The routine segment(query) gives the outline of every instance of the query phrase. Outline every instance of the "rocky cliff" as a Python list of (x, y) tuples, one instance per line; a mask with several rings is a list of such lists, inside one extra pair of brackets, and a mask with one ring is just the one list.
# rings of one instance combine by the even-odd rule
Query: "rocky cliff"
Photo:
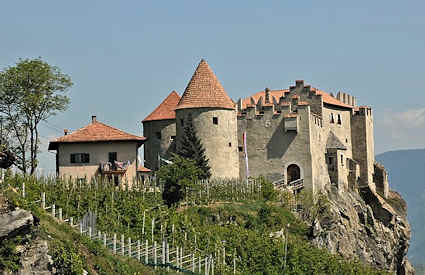
[(329, 202), (329, 211), (318, 219), (312, 227), (312, 242), (320, 247), (325, 247), (333, 253), (337, 253), (347, 258), (356, 258), (377, 268), (391, 271), (397, 274), (415, 274), (413, 269), (406, 257), (409, 245), (410, 235), (410, 227), (406, 217), (406, 203), (398, 193), (390, 191), (387, 200), (368, 187), (364, 187), (357, 192), (330, 188), (326, 191)]
[(4, 196), (0, 192), (0, 247), (4, 248), (9, 247), (10, 251), (2, 249), (2, 253), (6, 253), (5, 258), (0, 265), (0, 273), (7, 274), (12, 274), (11, 271), (2, 270), (2, 264), (8, 263), (9, 268), (15, 264), (20, 268), (12, 273), (14, 274), (24, 275), (31, 274), (53, 274), (50, 267), (52, 263), (51, 257), (48, 253), (48, 246), (46, 240), (41, 240), (34, 234), (38, 224), (38, 220), (28, 211), (17, 208), (12, 210)]

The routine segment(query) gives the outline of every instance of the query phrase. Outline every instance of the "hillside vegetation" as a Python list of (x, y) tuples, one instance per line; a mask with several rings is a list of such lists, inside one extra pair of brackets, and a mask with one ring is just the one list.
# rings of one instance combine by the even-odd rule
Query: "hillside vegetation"
[[(265, 191), (267, 183), (260, 181), (251, 185), (231, 183), (206, 186), (200, 184), (200, 189), (186, 200), (183, 206), (170, 208), (163, 204), (160, 193), (148, 192), (145, 186), (137, 186), (131, 190), (118, 189), (109, 184), (98, 184), (94, 182), (83, 184), (44, 179), (24, 178), (17, 175), (6, 178), (4, 186), (7, 190), (6, 194), (15, 206), (31, 210), (40, 220), (40, 236), (44, 239), (49, 239), (49, 246), (53, 255), (59, 250), (57, 262), (63, 261), (76, 268), (84, 268), (91, 273), (96, 274), (154, 274), (152, 269), (145, 267), (133, 260), (112, 255), (97, 243), (79, 235), (68, 224), (59, 224), (39, 207), (39, 201), (42, 191), (46, 193), (47, 206), (55, 203), (57, 208), (62, 207), (65, 217), (73, 216), (76, 221), (90, 210), (97, 213), (97, 228), (103, 232), (120, 233), (133, 239), (161, 240), (163, 236), (170, 243), (175, 243), (200, 255), (214, 255), (217, 265), (215, 270), (216, 274), (233, 274), (233, 268), (237, 274), (387, 274), (384, 272), (370, 268), (355, 260), (347, 260), (315, 247), (309, 243), (307, 226), (294, 216), (284, 198), (280, 196), (271, 196)], [(25, 200), (20, 195), (23, 181), (25, 185)], [(258, 187), (260, 183), (263, 187), (262, 193)], [(155, 221), (153, 229), (151, 220)]]

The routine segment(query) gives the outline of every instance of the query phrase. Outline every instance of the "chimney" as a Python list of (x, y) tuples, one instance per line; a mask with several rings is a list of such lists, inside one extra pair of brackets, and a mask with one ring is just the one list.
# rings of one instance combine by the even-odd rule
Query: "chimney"
[(92, 123), (93, 123), (97, 122), (96, 117), (95, 115), (92, 115)]
[(68, 134), (69, 130), (68, 129), (64, 129), (64, 135), (66, 136)]

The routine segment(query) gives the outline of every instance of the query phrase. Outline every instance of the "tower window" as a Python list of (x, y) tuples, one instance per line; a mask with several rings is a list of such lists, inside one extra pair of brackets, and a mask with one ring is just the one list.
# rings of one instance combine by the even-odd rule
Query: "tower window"
[(218, 125), (218, 117), (213, 117), (213, 124)]
[(161, 132), (157, 131), (159, 132), (155, 132), (156, 137), (157, 139), (161, 139)]
[(337, 122), (340, 126), (341, 124), (341, 117), (339, 113), (338, 116), (338, 120)]

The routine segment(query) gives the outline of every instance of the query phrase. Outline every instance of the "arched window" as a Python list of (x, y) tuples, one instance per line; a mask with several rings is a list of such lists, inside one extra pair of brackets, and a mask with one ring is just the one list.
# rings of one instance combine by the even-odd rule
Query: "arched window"
[(287, 183), (290, 184), (288, 183), (292, 182), (301, 178), (300, 168), (299, 166), (295, 164), (292, 164), (287, 167)]
[(330, 115), (330, 123), (334, 123), (334, 116), (332, 112)]

